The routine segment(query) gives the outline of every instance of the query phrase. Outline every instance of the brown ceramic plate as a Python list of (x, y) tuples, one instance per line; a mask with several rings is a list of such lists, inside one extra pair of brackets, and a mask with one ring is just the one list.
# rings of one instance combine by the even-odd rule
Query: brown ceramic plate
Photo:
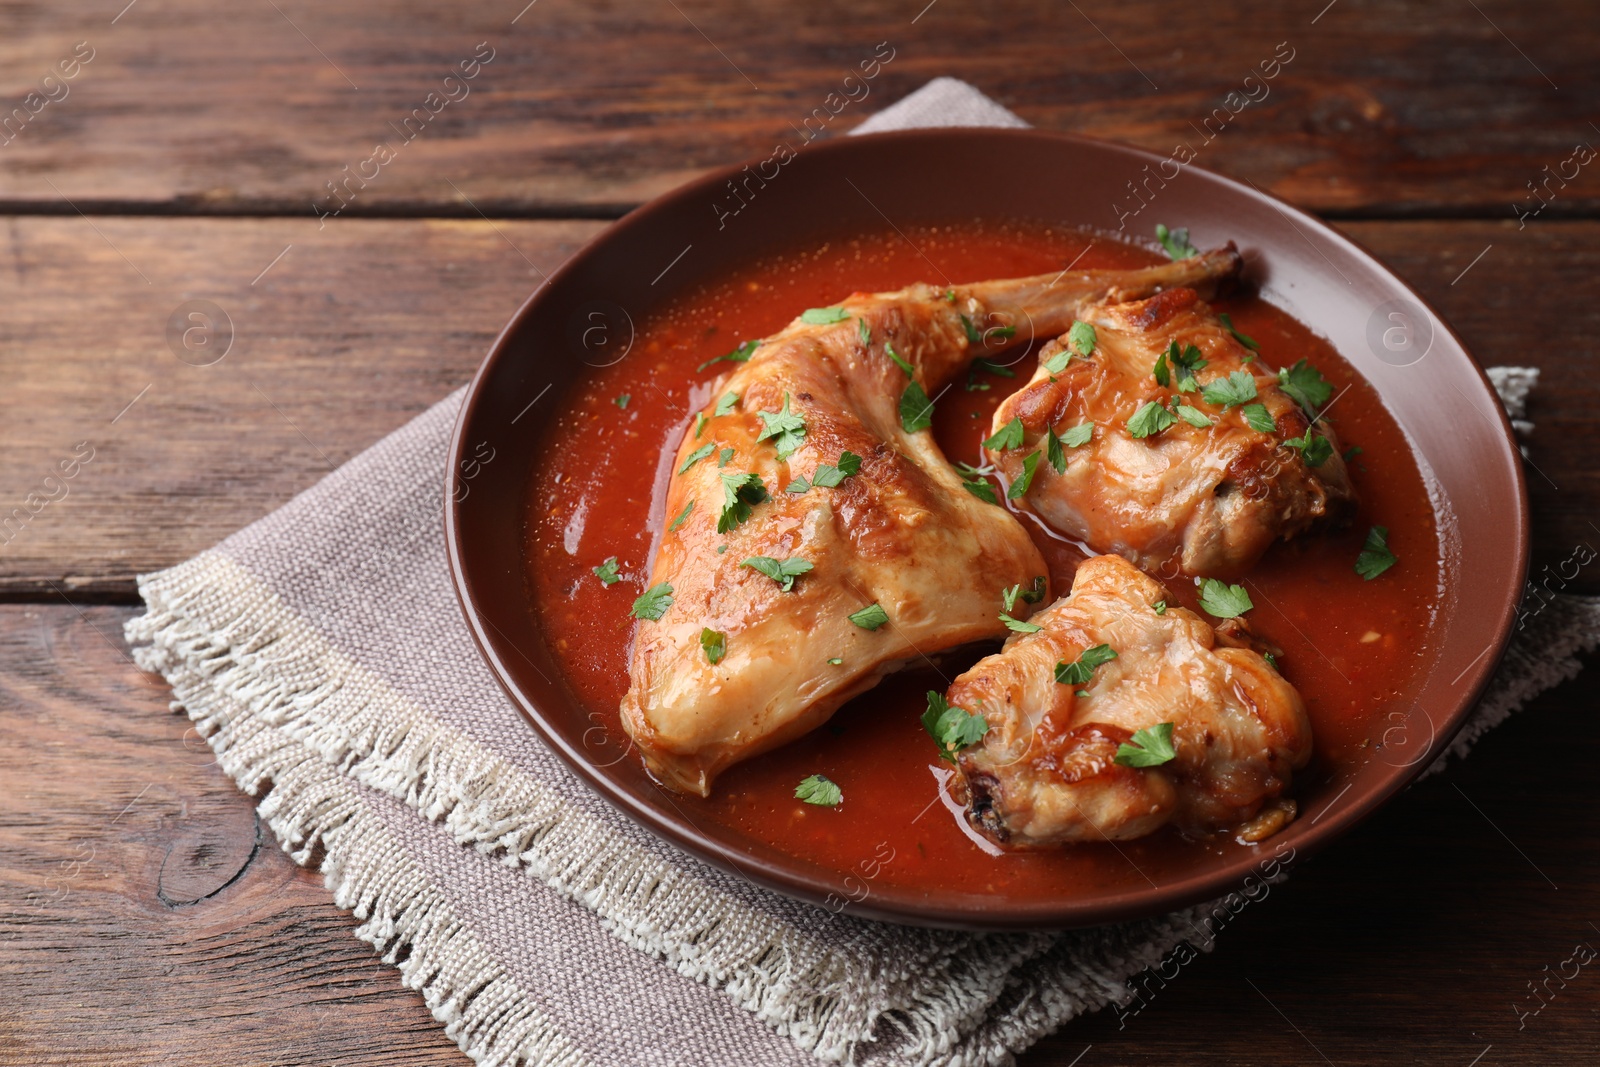
[[(853, 898), (851, 872), (825, 868), (776, 844), (688, 817), (681, 802), (649, 781), (623, 739), (597, 736), (597, 724), (572, 696), (543, 641), (525, 584), (525, 513), (530, 473), (540, 461), (538, 431), (593, 366), (621, 357), (644, 315), (665, 300), (780, 249), (882, 229), (887, 211), (896, 225), (952, 223), (992, 212), (1114, 232), (1130, 186), (1160, 168), (1160, 158), (1128, 147), (1035, 131), (954, 129), (905, 132), (827, 142), (801, 151), (728, 226), (713, 205), (727, 205), (727, 181), (744, 173), (737, 167), (709, 175), (634, 211), (573, 257), (530, 298), (503, 331), (472, 383), (453, 436), (445, 521), (451, 570), (468, 623), (489, 666), (536, 732), (602, 795), (635, 820), (702, 859), (790, 895), (818, 902)], [(1087, 925), (1156, 914), (1235, 890), (1273, 854), (1302, 856), (1350, 829), (1413, 780), (1450, 741), (1486, 684), (1507, 642), (1526, 569), (1528, 513), (1519, 457), (1497, 397), (1457, 337), (1408, 287), (1358, 246), (1306, 214), (1245, 186), (1189, 166), (1159, 189), (1161, 218), (1186, 224), (1199, 248), (1237, 241), (1263, 297), (1325, 337), (1374, 385), (1432, 477), (1448, 575), (1471, 575), (1471, 581), (1448, 581), (1431, 658), (1417, 664), (1414, 708), (1382, 729), (1385, 741), (1363, 765), (1342, 768), (1298, 791), (1302, 815), (1265, 848), (1206, 852), (1154, 882), (1136, 876), (1069, 899), (1020, 901), (879, 886), (849, 910), (866, 916), (919, 924), (998, 929)], [(494, 463), (463, 464), (485, 440), (496, 450)], [(469, 493), (456, 492), (464, 468), (474, 475)], [(1156, 211), (1141, 214), (1137, 231), (1149, 231)]]

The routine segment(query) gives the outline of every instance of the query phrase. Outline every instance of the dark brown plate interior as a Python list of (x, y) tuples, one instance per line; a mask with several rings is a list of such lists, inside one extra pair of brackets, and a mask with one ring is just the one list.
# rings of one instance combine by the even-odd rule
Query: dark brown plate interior
[(1095, 895), (1027, 905), (986, 896), (876, 887), (852, 912), (900, 922), (994, 929), (1086, 925), (1154, 914), (1235, 889), (1275, 849), (1302, 855), (1349, 829), (1420, 773), (1460, 727), (1497, 663), (1509, 635), (1527, 566), (1527, 506), (1520, 464), (1506, 418), (1488, 383), (1451, 330), (1413, 292), (1363, 250), (1311, 217), (1253, 190), (1191, 166), (1161, 184), (1145, 180), (1161, 170), (1159, 158), (1124, 146), (1034, 131), (949, 129), (850, 138), (810, 147), (786, 164), (731, 218), (728, 182), (750, 173), (736, 166), (694, 182), (633, 212), (576, 255), (528, 300), (501, 334), (471, 385), (453, 437), (450, 471), (483, 440), (496, 449), (495, 462), (475, 467), (471, 491), (457, 504), (453, 479), (445, 510), (449, 561), (468, 624), (494, 674), (541, 737), (599, 792), (635, 820), (706, 861), (802, 899), (849, 898), (848, 873), (824, 869), (769, 842), (749, 840), (718, 825), (695, 825), (671, 796), (650, 782), (616, 739), (596, 746), (593, 721), (564, 688), (532, 614), (524, 583), (524, 513), (529, 472), (538, 461), (539, 430), (590, 366), (623, 352), (636, 324), (665, 299), (780, 249), (895, 225), (942, 224), (995, 215), (1053, 220), (1064, 226), (1115, 230), (1135, 181), (1155, 201), (1127, 224), (1142, 235), (1159, 219), (1186, 225), (1199, 248), (1237, 241), (1263, 296), (1324, 336), (1372, 382), (1408, 437), (1434, 487), (1448, 574), (1472, 577), (1447, 583), (1435, 656), (1422, 667), (1414, 709), (1390, 727), (1366, 764), (1344, 768), (1301, 793), (1302, 816), (1260, 852), (1201, 856), (1178, 875), (1152, 885), (1135, 877)]

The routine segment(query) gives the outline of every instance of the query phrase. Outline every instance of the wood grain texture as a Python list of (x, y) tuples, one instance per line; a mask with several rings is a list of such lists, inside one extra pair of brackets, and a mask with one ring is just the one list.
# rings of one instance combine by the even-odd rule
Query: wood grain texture
[[(965, 78), (1038, 126), (1127, 141), (1166, 154), (1187, 141), (1208, 165), (1320, 210), (1387, 214), (1469, 212), (1504, 217), (1581, 142), (1600, 143), (1588, 104), (1596, 97), (1600, 18), (1588, 2), (1435, 4), (1355, 0), (1213, 4), (919, 0), (747, 5), (726, 0), (502, 1), (468, 7), (398, 0), (342, 6), (291, 0), (218, 9), (199, 0), (141, 0), (118, 15), (121, 2), (8, 0), (0, 52), (5, 115), (84, 40), (94, 54), (55, 103), (39, 95), (0, 149), (0, 207), (30, 209), (302, 214), (383, 142), (396, 153), (350, 201), (350, 212), (492, 214), (617, 213), (706, 169), (804, 140), (805, 120), (832, 137), (939, 74)], [(408, 142), (396, 129), (484, 41), (494, 59)], [(1600, 180), (1591, 167), (1558, 190), (1546, 216), (1600, 208)], [(885, 41), (893, 56), (856, 103), (829, 103), (829, 93), (863, 92), (842, 80)], [(1280, 50), (1294, 58), (1262, 89), (1244, 80)], [(1229, 92), (1255, 93), (1260, 103), (1227, 104)], [(1225, 105), (1208, 142), (1204, 121)]]
[[(0, 1005), (0, 1065), (215, 1067), (218, 1063), (304, 1067), (365, 1064), (454, 1065), (466, 1062), (413, 994), (350, 933), (354, 922), (334, 908), (316, 876), (296, 868), (268, 837), (258, 847), (252, 800), (235, 791), (183, 717), (168, 711), (166, 687), (126, 661), (119, 634), (129, 608), (0, 606), (0, 747), (7, 767), (0, 797), (0, 971), (10, 992)], [(1365, 827), (1294, 870), (1291, 880), (1244, 909), (1219, 935), (1215, 951), (1190, 963), (1135, 1014), (1104, 1013), (1070, 1025), (1023, 1059), (1024, 1067), (1322, 1062), (1316, 1051), (1338, 1065), (1466, 1064), (1491, 1044), (1485, 1065), (1578, 1063), (1600, 1043), (1600, 977), (1591, 966), (1552, 991), (1538, 1015), (1527, 983), (1544, 981), (1581, 942), (1600, 947), (1600, 854), (1585, 845), (1600, 829), (1593, 804), (1574, 804), (1574, 774), (1551, 773), (1551, 736), (1559, 736), (1562, 766), (1583, 769), (1600, 757), (1600, 725), (1580, 682), (1555, 691), (1485, 740), (1467, 764), (1415, 787)]]
[[(546, 273), (604, 225), (579, 221), (338, 220), (320, 231), (313, 220), (277, 219), (11, 218), (0, 254), (0, 272), (14, 298), (0, 305), (0, 340), (7, 348), (6, 418), (0, 421), (0, 518), (20, 507), (85, 440), (95, 451), (66, 489), (0, 547), (0, 596), (131, 599), (134, 575), (178, 563), (267, 512), (468, 379), (503, 323)], [(1571, 280), (1600, 272), (1600, 222), (1543, 222), (1519, 231), (1514, 223), (1420, 221), (1343, 224), (1438, 307), (1484, 363), (1526, 363), (1545, 368), (1548, 385), (1535, 393), (1530, 478), (1536, 533), (1536, 568), (1565, 561), (1581, 542), (1600, 547), (1600, 472), (1590, 460), (1600, 446), (1600, 380), (1586, 369), (1600, 326), (1600, 303), (1571, 299)], [(176, 358), (164, 334), (173, 308), (192, 297), (213, 300), (233, 318), (236, 340), (226, 357), (211, 366), (194, 367)], [(1568, 590), (1600, 590), (1600, 572), (1589, 567)], [(293, 246), (258, 280), (251, 282), (287, 246)]]

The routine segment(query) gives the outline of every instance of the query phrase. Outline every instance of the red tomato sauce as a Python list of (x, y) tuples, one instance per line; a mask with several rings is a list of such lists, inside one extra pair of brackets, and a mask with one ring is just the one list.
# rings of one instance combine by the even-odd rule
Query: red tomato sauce
[[(974, 221), (966, 226), (889, 230), (769, 259), (676, 300), (641, 323), (630, 354), (568, 394), (539, 454), (549, 458), (531, 479), (527, 527), (527, 577), (534, 611), (574, 694), (613, 737), (623, 738), (617, 707), (628, 686), (632, 600), (648, 586), (653, 531), (663, 522), (653, 498), (659, 466), (727, 363), (696, 369), (745, 340), (775, 333), (805, 308), (830, 305), (853, 291), (890, 291), (918, 281), (949, 285), (1076, 268), (1130, 268), (1161, 262), (1161, 255), (1113, 239), (1016, 223)], [(1432, 654), (1444, 570), (1433, 506), (1409, 444), (1373, 389), (1327, 342), (1260, 298), (1246, 294), (1218, 302), (1275, 368), (1307, 357), (1332, 383), (1336, 397), (1329, 414), (1342, 448), (1361, 447), (1349, 466), (1362, 508), (1348, 529), (1276, 545), (1248, 576), (1253, 630), (1284, 650), (1279, 667), (1305, 698), (1314, 728), (1316, 760), (1297, 780), (1297, 789), (1343, 764), (1361, 762), (1389, 713), (1405, 707)], [(939, 783), (946, 772), (920, 722), (926, 689), (940, 689), (990, 648), (945, 658), (940, 670), (907, 670), (845, 706), (828, 725), (789, 746), (731, 768), (718, 778), (712, 798), (678, 797), (675, 802), (696, 824), (718, 823), (839, 872), (871, 868), (879, 881), (908, 887), (1048, 899), (1127, 883), (1130, 862), (1148, 878), (1183, 868), (1202, 850), (1233, 848), (1224, 836), (1193, 840), (1168, 830), (1138, 841), (996, 855), (968, 829)], [(938, 403), (933, 431), (949, 460), (979, 464), (993, 409), (1034, 372), (1031, 350), (1011, 366), (1014, 380), (983, 371), (957, 382)], [(1024, 514), (1021, 519), (1051, 564), (1054, 589), (1064, 596), (1083, 553)], [(1369, 527), (1383, 524), (1399, 564), (1369, 583), (1352, 569)], [(834, 809), (807, 805), (792, 796), (798, 782), (821, 773), (841, 786), (844, 801)], [(1195, 586), (1184, 580), (1166, 582), (1175, 601), (1198, 611)], [(606, 588), (591, 570), (616, 556), (621, 580)]]

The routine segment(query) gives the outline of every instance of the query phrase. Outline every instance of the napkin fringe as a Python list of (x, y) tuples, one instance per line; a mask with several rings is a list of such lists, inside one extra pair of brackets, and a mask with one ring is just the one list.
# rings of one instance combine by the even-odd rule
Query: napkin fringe
[[(864, 1062), (888, 1054), (914, 1062), (951, 1064), (993, 1062), (964, 1044), (1005, 989), (1007, 974), (1054, 943), (1050, 935), (981, 938), (955, 933), (956, 950), (912, 960), (863, 960), (812, 950), (777, 919), (739, 907), (717, 891), (694, 883), (658, 857), (622, 846), (601, 827), (569, 818), (561, 805), (528, 786), (521, 770), (433, 723), (302, 624), (279, 598), (224, 555), (208, 552), (176, 568), (139, 578), (148, 611), (125, 627), (139, 667), (161, 673), (226, 770), (248, 794), (265, 797), (261, 812), (297, 863), (317, 868), (321, 843), (332, 828), (362, 842), (345, 850), (383, 858), (364, 865), (360, 892), (323, 857), (319, 862), (336, 894), (353, 892), (391, 928), (417, 931), (393, 943), (367, 938), (384, 953), (409, 960), (450, 958), (448, 943), (460, 928), (427, 918), (450, 913), (436, 893), (406, 904), (415, 885), (384, 883), (381, 867), (404, 853), (380, 840), (346, 807), (325, 812), (322, 793), (299, 789), (280, 748), (240, 758), (229, 740), (244, 723), (288, 735), (300, 761), (313, 754), (322, 773), (347, 778), (398, 799), (448, 827), (456, 840), (525, 870), (594, 911), (616, 937), (665, 961), (687, 977), (712, 985), (813, 1055), (835, 1062)], [(480, 1036), (495, 1020), (439, 1016), (462, 1031), (461, 1047), (480, 1047), (487, 1063), (503, 1063), (500, 1042)], [(479, 988), (497, 979), (473, 974), (433, 992), (447, 1006), (460, 988)], [(1116, 998), (1114, 973), (1102, 964), (1108, 995), (1087, 998), (1098, 1007)], [(943, 971), (947, 980), (929, 983), (915, 968)], [(418, 989), (434, 989), (437, 969)], [(889, 990), (889, 998), (868, 996), (873, 988)], [(893, 962), (905, 973), (883, 972)]]

